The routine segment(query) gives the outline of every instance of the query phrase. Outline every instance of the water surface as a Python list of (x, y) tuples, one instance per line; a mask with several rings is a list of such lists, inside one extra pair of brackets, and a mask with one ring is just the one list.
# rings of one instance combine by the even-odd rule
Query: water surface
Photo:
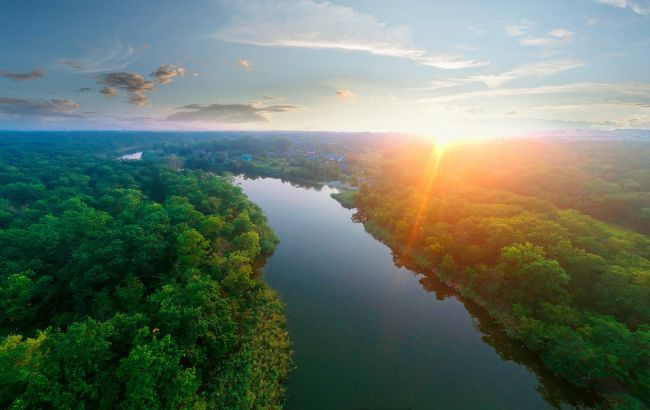
[(408, 269), (396, 267), (390, 250), (366, 232), (362, 224), (352, 222), (353, 211), (345, 209), (329, 196), (335, 188), (308, 189), (270, 178), (249, 179), (237, 178), (238, 182), (251, 200), (262, 208), (281, 242), (264, 268), (264, 280), (277, 291), (287, 307), (288, 328), (293, 344), (296, 367), (288, 384), (286, 409), (542, 409), (580, 403), (576, 393), (542, 370), (538, 361), (526, 350), (508, 340), (481, 311), (471, 304), (460, 300), (439, 281), (418, 275)]

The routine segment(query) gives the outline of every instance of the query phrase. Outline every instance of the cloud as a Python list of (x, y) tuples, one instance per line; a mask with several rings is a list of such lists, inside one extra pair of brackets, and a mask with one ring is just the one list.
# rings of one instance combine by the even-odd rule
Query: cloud
[(552, 60), (534, 63), (524, 64), (516, 66), (510, 70), (499, 74), (475, 75), (461, 78), (439, 79), (429, 82), (429, 86), (423, 89), (434, 90), (438, 90), (455, 87), (468, 84), (481, 82), (491, 88), (497, 88), (502, 86), (507, 83), (524, 78), (542, 78), (548, 76), (567, 70), (579, 67), (586, 64), (577, 60)]
[(357, 12), (353, 8), (333, 4), (329, 2), (317, 2), (313, 0), (299, 0), (291, 2), (279, 0), (234, 1), (230, 3), (235, 11), (235, 16), (228, 24), (215, 33), (214, 37), (223, 41), (264, 46), (292, 47), (318, 49), (334, 49), (409, 59), (424, 65), (445, 69), (454, 69), (486, 66), (488, 61), (481, 61), (448, 54), (433, 54), (424, 49), (413, 47), (405, 28), (394, 28), (370, 15)]
[(146, 97), (144, 93), (152, 90), (156, 82), (147, 80), (140, 73), (126, 72), (115, 72), (113, 73), (108, 73), (103, 75), (98, 82), (106, 86), (102, 90), (103, 95), (107, 95), (103, 90), (111, 90), (115, 91), (119, 89), (125, 90), (128, 94), (130, 103), (138, 105), (146, 105), (150, 100)]
[(248, 60), (241, 58), (240, 58), (238, 62), (239, 66), (244, 70), (248, 71), (252, 70), (253, 66), (253, 64)]
[(355, 94), (351, 91), (347, 89), (337, 89), (336, 91), (336, 95), (340, 98), (346, 100), (344, 99), (348, 99), (356, 97), (356, 94)]
[(481, 75), (468, 77), (469, 79), (483, 82), (489, 87), (498, 87), (509, 82), (522, 78), (533, 77), (540, 78), (585, 65), (583, 62), (575, 60), (558, 60), (556, 61), (546, 61), (520, 65), (515, 67), (511, 70), (497, 75)]
[(440, 54), (436, 55), (430, 55), (417, 58), (415, 60), (424, 65), (438, 68), (451, 70), (452, 69), (473, 68), (485, 66), (489, 64), (487, 61), (474, 60), (447, 54)]
[(561, 29), (557, 28), (548, 32), (549, 35), (555, 38), (566, 40), (571, 39), (575, 36), (575, 32), (565, 29)]
[(623, 9), (630, 9), (635, 13), (641, 15), (646, 15), (650, 14), (650, 5), (645, 1), (643, 5), (639, 2), (631, 0), (598, 0), (599, 3), (610, 6)]
[(158, 83), (163, 84), (167, 84), (172, 82), (175, 77), (180, 77), (185, 76), (186, 72), (186, 68), (170, 64), (165, 64), (160, 66), (157, 70), (152, 73), (151, 76), (156, 78)]
[(548, 48), (561, 46), (575, 37), (576, 33), (567, 29), (561, 28), (556, 28), (547, 32), (547, 36), (526, 35), (529, 27), (528, 23), (519, 25), (506, 27), (507, 34), (512, 37), (519, 37), (518, 44), (529, 47), (544, 47)]
[(99, 92), (109, 99), (118, 95), (118, 93), (117, 89), (113, 87), (105, 86)]
[(592, 17), (585, 19), (585, 24), (590, 27), (593, 27), (599, 24), (599, 20), (596, 18)]
[(148, 104), (151, 100), (144, 94), (154, 89), (156, 84), (170, 84), (177, 76), (184, 76), (186, 72), (185, 68), (169, 64), (163, 64), (151, 74), (152, 80), (147, 80), (143, 75), (133, 72), (116, 72), (103, 74), (98, 81), (104, 87), (99, 91), (108, 98), (112, 98), (118, 94), (118, 90), (125, 90), (128, 94), (128, 98), (130, 103), (141, 106)]
[(218, 123), (251, 123), (270, 122), (269, 114), (282, 113), (298, 111), (300, 107), (289, 104), (277, 104), (269, 105), (258, 102), (244, 104), (221, 104), (217, 103), (204, 105), (198, 104), (192, 104), (177, 108), (177, 113), (170, 114), (167, 119), (173, 121), (200, 121)]
[(28, 99), (5, 97), (0, 97), (0, 115), (32, 116), (51, 117), (61, 117), (80, 116), (74, 113), (81, 106), (73, 100), (69, 99)]
[(4, 77), (16, 81), (20, 81), (33, 80), (45, 76), (46, 72), (41, 69), (36, 69), (26, 73), (15, 72), (0, 70), (0, 77)]
[(93, 89), (88, 87), (83, 87), (76, 90), (78, 92), (88, 92), (93, 91)]
[(97, 73), (122, 69), (132, 63), (135, 59), (136, 48), (130, 45), (124, 46), (117, 40), (110, 40), (106, 49), (98, 49), (93, 51), (89, 56), (73, 59), (59, 59), (58, 66), (64, 69), (85, 73)]
[(520, 24), (522, 25), (515, 25), (506, 27), (506, 34), (511, 37), (517, 37), (525, 35), (526, 31), (528, 28), (528, 26), (524, 24)]
[(441, 102), (463, 100), (475, 100), (483, 98), (500, 98), (522, 96), (564, 94), (590, 94), (621, 95), (629, 97), (650, 98), (650, 83), (644, 83), (632, 82), (619, 84), (584, 82), (556, 85), (551, 85), (535, 87), (511, 88), (499, 88), (440, 96), (431, 98), (421, 99), (420, 102)]

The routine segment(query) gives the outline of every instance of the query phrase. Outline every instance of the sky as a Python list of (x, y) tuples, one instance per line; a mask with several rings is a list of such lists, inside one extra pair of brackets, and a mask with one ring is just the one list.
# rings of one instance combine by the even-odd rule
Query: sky
[(383, 0), (197, 0), (63, 1), (3, 0), (0, 9), (0, 129), (305, 130), (408, 132), (453, 138), (511, 135), (566, 129), (650, 129), (650, 0), (447, 1)]

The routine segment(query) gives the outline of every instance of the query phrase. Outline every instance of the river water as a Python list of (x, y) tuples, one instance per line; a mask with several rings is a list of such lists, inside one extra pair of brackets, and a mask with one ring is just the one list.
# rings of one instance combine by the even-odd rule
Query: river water
[(390, 250), (365, 231), (363, 225), (352, 221), (354, 211), (343, 208), (330, 195), (335, 189), (327, 187), (318, 189), (301, 187), (273, 178), (246, 179), (237, 178), (237, 182), (252, 201), (261, 206), (281, 242), (267, 261), (263, 275), (265, 281), (277, 291), (287, 308), (288, 329), (293, 344), (295, 365), (288, 386), (287, 409), (307, 410), (316, 409), (533, 409), (582, 407), (584, 398), (544, 371), (530, 352), (509, 341), (479, 309), (458, 297), (438, 281), (396, 266)]

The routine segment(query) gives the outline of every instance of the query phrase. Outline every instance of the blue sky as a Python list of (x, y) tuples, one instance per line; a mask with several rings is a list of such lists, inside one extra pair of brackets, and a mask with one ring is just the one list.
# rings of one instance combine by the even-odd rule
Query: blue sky
[(650, 128), (650, 3), (646, 0), (496, 1), (344, 1), (288, 0), (244, 1), (227, 0), (173, 1), (10, 1), (3, 2), (0, 28), (0, 129), (259, 129), (404, 131), (446, 136), (489, 136), (561, 129)]

